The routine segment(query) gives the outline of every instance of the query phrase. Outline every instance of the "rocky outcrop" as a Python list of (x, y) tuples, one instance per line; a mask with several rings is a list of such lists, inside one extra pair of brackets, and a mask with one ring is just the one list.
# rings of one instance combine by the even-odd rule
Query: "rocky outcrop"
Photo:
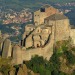
[(27, 68), (25, 64), (23, 64), (19, 69), (17, 75), (28, 75)]
[(32, 75), (41, 75), (37, 73), (34, 73), (32, 70), (30, 73)]
[(24, 75), (23, 69), (20, 67), (18, 71), (17, 75)]
[(24, 74), (25, 75), (27, 75), (27, 70), (28, 72), (26, 65), (24, 63), (22, 67)]
[(72, 74), (75, 69), (75, 64), (68, 64), (67, 58), (62, 56), (61, 58), (60, 56), (60, 63), (61, 61), (60, 67), (60, 71), (61, 71), (68, 74)]
[(4, 42), (2, 54), (2, 57), (5, 58), (11, 57), (12, 49), (11, 41), (8, 39), (7, 38)]
[(0, 71), (0, 75), (4, 75), (1, 73)]
[(15, 75), (16, 70), (17, 69), (13, 68), (12, 69), (9, 73), (9, 75)]
[(25, 64), (24, 64), (20, 66), (18, 71), (17, 74), (18, 75), (30, 75), (28, 74), (33, 75), (40, 75), (38, 73), (34, 73), (34, 72), (28, 69), (27, 68)]

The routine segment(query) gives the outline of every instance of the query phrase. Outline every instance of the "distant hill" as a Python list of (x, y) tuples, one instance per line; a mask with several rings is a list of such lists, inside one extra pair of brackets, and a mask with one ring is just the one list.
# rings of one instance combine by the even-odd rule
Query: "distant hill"
[(49, 3), (51, 4), (56, 3), (62, 3), (71, 2), (75, 1), (75, 0), (0, 0), (0, 6), (2, 6), (4, 8), (11, 8), (20, 9), (26, 7), (30, 7), (30, 8), (34, 7), (38, 7), (44, 4)]
[[(61, 7), (55, 6), (56, 3), (65, 4), (63, 3), (75, 2), (75, 0), (0, 0), (0, 9), (4, 10), (5, 12), (7, 8), (10, 8), (16, 10), (20, 10), (24, 8), (33, 8), (31, 9), (35, 10), (39, 8), (43, 5), (45, 4), (49, 4), (59, 9), (66, 9), (73, 8), (71, 9), (75, 10), (75, 7), (64, 7), (66, 6)], [(74, 19), (75, 21), (75, 18), (73, 14), (75, 13), (71, 12), (67, 14), (66, 14), (70, 19), (71, 23), (74, 24), (75, 24)]]
[(72, 11), (64, 15), (68, 16), (69, 20), (70, 18), (70, 23), (73, 25), (75, 25), (75, 10), (72, 10)]

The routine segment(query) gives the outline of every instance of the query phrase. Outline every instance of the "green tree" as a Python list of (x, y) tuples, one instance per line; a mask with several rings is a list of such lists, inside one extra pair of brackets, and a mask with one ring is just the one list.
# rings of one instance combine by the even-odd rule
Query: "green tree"
[(65, 54), (67, 58), (68, 63), (71, 64), (75, 64), (75, 55), (71, 53), (73, 52), (69, 51), (66, 51)]
[(8, 73), (10, 70), (12, 66), (11, 63), (11, 59), (10, 58), (6, 59), (7, 58), (1, 58), (0, 56), (0, 73), (1, 71), (4, 75), (8, 75)]

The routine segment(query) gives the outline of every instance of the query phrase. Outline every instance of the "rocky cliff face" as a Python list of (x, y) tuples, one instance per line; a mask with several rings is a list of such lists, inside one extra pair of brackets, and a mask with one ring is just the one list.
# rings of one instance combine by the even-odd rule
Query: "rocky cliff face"
[(27, 65), (22, 65), (19, 69), (17, 75), (28, 75), (28, 70), (26, 66)]
[[(11, 69), (8, 75), (30, 75), (28, 74), (33, 75), (39, 75), (39, 74), (32, 72), (34, 71), (29, 70), (25, 64), (21, 65), (18, 69), (18, 70), (14, 68)], [(5, 75), (1, 73), (0, 73), (0, 75)]]

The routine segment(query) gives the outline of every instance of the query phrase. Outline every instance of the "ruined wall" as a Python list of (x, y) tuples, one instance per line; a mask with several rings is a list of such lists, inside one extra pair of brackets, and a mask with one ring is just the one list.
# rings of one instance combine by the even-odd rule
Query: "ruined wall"
[(40, 52), (44, 52), (40, 49), (42, 48), (36, 48), (36, 49), (24, 50), (22, 52), (22, 59), (26, 61), (26, 60), (30, 60), (32, 57), (33, 56), (37, 55), (42, 56), (42, 53)]
[(36, 27), (32, 27), (32, 24), (29, 24), (25, 26), (25, 32), (29, 32), (34, 31), (32, 30)]
[(33, 57), (31, 56), (39, 55), (37, 56), (42, 56), (48, 60), (49, 60), (53, 53), (53, 46), (54, 40), (53, 42), (54, 38), (54, 35), (50, 35), (52, 36), (48, 39), (50, 39), (48, 43), (45, 47), (41, 48), (37, 48), (28, 50), (22, 50), (22, 59), (23, 61), (26, 60), (24, 61), (29, 60)]
[(0, 29), (0, 38), (2, 38), (2, 34)]
[(0, 42), (0, 52), (2, 50), (3, 42)]
[(55, 41), (67, 40), (69, 38), (70, 34), (69, 21), (68, 19), (62, 19), (64, 20), (59, 20), (55, 21)]
[[(49, 20), (48, 23), (49, 25), (53, 25), (55, 29), (54, 32), (54, 34), (55, 38), (54, 39), (56, 43), (56, 41), (67, 40), (69, 38), (70, 34), (70, 28), (69, 23), (70, 25), (69, 20), (70, 19), (64, 19), (60, 20)], [(45, 20), (45, 22), (46, 22), (46, 21)]]
[(11, 57), (12, 48), (11, 45), (11, 41), (8, 39), (7, 38), (4, 42), (2, 53), (2, 57), (5, 58)]
[(70, 36), (72, 40), (72, 44), (75, 45), (75, 29), (70, 29)]
[(39, 10), (35, 12), (34, 13), (34, 23), (37, 22), (39, 26), (41, 23), (44, 23), (44, 19), (46, 16), (45, 12), (40, 12), (40, 10)]
[(54, 40), (54, 32), (55, 28), (56, 27), (52, 26), (52, 32), (49, 36), (49, 38), (48, 42), (43, 49), (44, 49), (45, 54), (44, 59), (46, 56), (47, 60), (49, 60), (53, 53)]
[(43, 24), (44, 23), (44, 19), (56, 13), (59, 13), (57, 9), (56, 9), (51, 6), (47, 8), (45, 8), (45, 12), (41, 12), (40, 9), (34, 12), (34, 23), (37, 22), (38, 22), (38, 26), (39, 24)]
[(25, 45), (26, 48), (31, 47), (32, 47), (33, 43), (32, 36), (31, 34), (30, 36), (26, 38)]
[(27, 61), (31, 59), (32, 57), (36, 55), (41, 56), (42, 56), (48, 60), (49, 60), (53, 53), (53, 49), (54, 39), (54, 25), (52, 28), (52, 33), (53, 34), (49, 35), (49, 39), (47, 44), (43, 47), (39, 48), (34, 48), (28, 49), (22, 48), (21, 50), (21, 47), (17, 46), (14, 47), (13, 52), (13, 60), (15, 64), (22, 64), (24, 62), (22, 61)]
[(0, 50), (2, 50), (3, 42), (4, 41), (3, 38), (0, 37)]
[(13, 55), (12, 53), (13, 57), (12, 63), (15, 64), (22, 64), (23, 63), (22, 56), (22, 51), (20, 46), (19, 45), (15, 45), (13, 49)]
[(41, 45), (46, 44), (44, 43), (48, 40), (49, 34), (52, 34), (48, 32), (50, 31), (47, 29), (42, 29), (46, 31), (41, 31), (40, 27), (37, 27), (33, 32), (33, 33), (29, 35), (26, 39), (26, 43), (25, 41), (26, 45), (25, 46), (26, 48), (34, 46), (36, 47), (39, 46), (43, 46)]
[[(37, 27), (30, 35), (26, 38), (25, 45), (26, 48), (34, 46), (33, 45), (33, 38), (32, 40), (33, 34), (36, 34), (38, 29)], [(38, 33), (39, 33), (39, 32), (38, 31)]]

